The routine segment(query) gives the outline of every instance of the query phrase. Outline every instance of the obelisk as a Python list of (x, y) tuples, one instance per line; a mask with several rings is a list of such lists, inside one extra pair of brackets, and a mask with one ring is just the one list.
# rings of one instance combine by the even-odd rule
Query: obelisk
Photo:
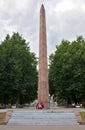
[(39, 66), (38, 81), (38, 100), (39, 102), (43, 102), (44, 104), (44, 108), (49, 109), (49, 92), (48, 77), (48, 69), (47, 54), (47, 46), (46, 31), (46, 25), (45, 10), (44, 6), (42, 3), (40, 10), (40, 28), (39, 32), (40, 30), (39, 35)]

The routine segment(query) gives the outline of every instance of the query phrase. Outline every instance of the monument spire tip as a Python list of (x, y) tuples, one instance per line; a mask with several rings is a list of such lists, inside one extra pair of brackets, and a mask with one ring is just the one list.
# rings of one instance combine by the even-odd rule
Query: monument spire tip
[(42, 3), (41, 8), (44, 8), (44, 5)]

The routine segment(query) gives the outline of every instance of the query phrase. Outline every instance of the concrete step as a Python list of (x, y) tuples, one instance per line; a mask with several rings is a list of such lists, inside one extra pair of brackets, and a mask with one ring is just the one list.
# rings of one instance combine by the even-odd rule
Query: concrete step
[(75, 114), (71, 111), (53, 111), (55, 112), (51, 111), (49, 112), (45, 110), (41, 110), (37, 111), (36, 110), (32, 111), (27, 111), (23, 110), (25, 111), (14, 111), (12, 114), (12, 118), (9, 120), (8, 125), (78, 125), (77, 120)]

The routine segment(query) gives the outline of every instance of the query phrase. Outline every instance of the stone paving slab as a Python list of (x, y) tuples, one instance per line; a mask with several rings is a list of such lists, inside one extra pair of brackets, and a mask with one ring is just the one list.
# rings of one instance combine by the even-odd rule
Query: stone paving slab
[(35, 125), (35, 126), (39, 125), (44, 126), (42, 125), (50, 126), (55, 125), (53, 126), (60, 125), (78, 125), (76, 117), (74, 113), (72, 112), (74, 111), (52, 111), (48, 112), (47, 110), (31, 111), (27, 111), (23, 110), (25, 111), (14, 111), (12, 114), (12, 118), (9, 120), (8, 125), (12, 126), (15, 125), (13, 126), (20, 125)]
[(7, 109), (0, 109), (0, 112), (7, 112)]

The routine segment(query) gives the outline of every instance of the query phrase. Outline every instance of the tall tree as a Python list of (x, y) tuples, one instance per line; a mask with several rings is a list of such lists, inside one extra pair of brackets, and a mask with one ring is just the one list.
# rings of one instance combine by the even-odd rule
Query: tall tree
[(5, 39), (1, 44), (0, 47), (0, 97), (1, 101), (5, 103), (6, 104), (10, 102), (11, 103), (21, 103), (21, 104), (26, 102), (30, 102), (36, 98), (37, 94), (37, 68), (36, 70), (37, 63), (36, 58), (34, 53), (30, 52), (30, 50), (29, 43), (26, 43), (25, 39), (24, 39), (17, 33), (12, 33), (14, 34), (10, 37), (8, 34)]
[(85, 91), (85, 58), (85, 41), (83, 37), (82, 36), (78, 36), (77, 39), (71, 42), (64, 40), (62, 40), (61, 44), (58, 46), (56, 46), (56, 50), (55, 53), (50, 56), (50, 60), (49, 75), (49, 79), (51, 83), (50, 91), (51, 90), (53, 90), (53, 92), (57, 97), (58, 103), (64, 103), (69, 104), (73, 102), (77, 103), (84, 103)]

